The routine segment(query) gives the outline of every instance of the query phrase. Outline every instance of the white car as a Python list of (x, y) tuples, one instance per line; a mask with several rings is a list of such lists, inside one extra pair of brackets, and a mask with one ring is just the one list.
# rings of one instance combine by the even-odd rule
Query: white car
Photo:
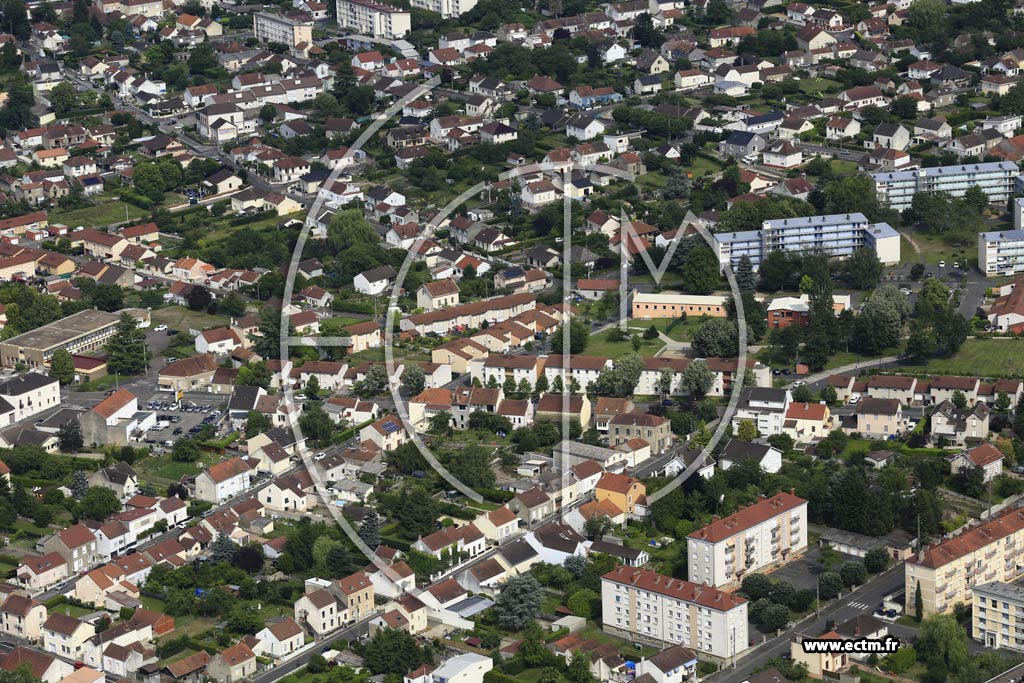
[(805, 385), (806, 383), (803, 381), (798, 380), (798, 381), (793, 382), (792, 386), (795, 388), (800, 387)]
[(940, 268), (944, 268), (945, 266), (946, 265), (944, 260), (942, 260), (938, 262), (938, 267)]
[(168, 329), (168, 325), (162, 324), (157, 326), (154, 329), (155, 332), (160, 332), (165, 331)]
[(856, 405), (859, 401), (860, 397), (858, 396), (853, 396), (851, 397), (850, 397), (848, 401), (847, 400), (848, 405)]
[(908, 296), (913, 292), (908, 288), (904, 287), (900, 289), (900, 292)]

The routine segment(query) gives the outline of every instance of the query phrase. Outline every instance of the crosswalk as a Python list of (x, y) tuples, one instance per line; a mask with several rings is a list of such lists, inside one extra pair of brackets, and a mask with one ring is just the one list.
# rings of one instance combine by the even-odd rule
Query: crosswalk
[(847, 605), (857, 609), (864, 610), (868, 609), (869, 605), (859, 602), (852, 602)]

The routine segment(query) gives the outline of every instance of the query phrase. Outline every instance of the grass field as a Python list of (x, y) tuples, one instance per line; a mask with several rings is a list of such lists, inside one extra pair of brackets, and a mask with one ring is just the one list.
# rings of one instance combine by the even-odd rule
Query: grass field
[(907, 370), (926, 372), (936, 374), (945, 374), (990, 377), (1020, 377), (1024, 372), (1024, 343), (1015, 339), (968, 339), (953, 357), (932, 359), (925, 364), (908, 366)]
[(177, 462), (172, 460), (170, 454), (166, 454), (156, 457), (147, 457), (137, 463), (136, 470), (145, 478), (168, 484), (178, 482), (182, 476), (196, 474), (202, 469), (214, 463), (218, 457), (210, 454), (204, 454), (202, 459), (195, 463)]
[(946, 261), (948, 266), (956, 259), (967, 258), (972, 264), (976, 264), (977, 258), (977, 251), (976, 244), (968, 244), (962, 247), (957, 247), (947, 244), (941, 238), (915, 231), (910, 234), (921, 251), (921, 257), (918, 257), (913, 248), (905, 239), (901, 239), (901, 250), (905, 248), (905, 252), (901, 251), (902, 261), (910, 263), (922, 262), (927, 265), (936, 266), (939, 261)]
[(150, 213), (133, 205), (117, 201), (108, 201), (97, 205), (69, 211), (51, 213), (49, 219), (51, 223), (62, 223), (74, 228), (80, 225), (86, 227), (100, 227), (125, 222), (125, 207), (128, 206), (128, 220), (133, 221), (148, 217)]
[[(612, 358), (617, 358), (634, 353), (631, 341), (629, 339), (619, 342), (614, 342), (607, 339), (612, 330), (607, 330), (596, 335), (590, 337), (584, 355), (602, 356)], [(641, 348), (635, 352), (642, 356), (654, 356), (665, 344), (660, 339), (650, 340), (642, 340)]]
[(675, 319), (631, 320), (629, 324), (630, 331), (641, 334), (653, 324), (659, 331), (666, 334), (670, 338), (676, 341), (687, 342), (692, 340), (693, 335), (703, 322), (700, 317), (692, 317), (683, 322), (679, 322)]
[(822, 78), (809, 78), (801, 80), (799, 86), (801, 91), (806, 94), (818, 93), (822, 93), (830, 88), (834, 88), (840, 85), (838, 82)]
[(168, 306), (151, 311), (151, 322), (152, 328), (162, 324), (178, 330), (186, 334), (188, 329), (204, 329), (226, 325), (229, 321), (228, 316), (213, 315), (200, 311), (194, 311), (182, 306)]

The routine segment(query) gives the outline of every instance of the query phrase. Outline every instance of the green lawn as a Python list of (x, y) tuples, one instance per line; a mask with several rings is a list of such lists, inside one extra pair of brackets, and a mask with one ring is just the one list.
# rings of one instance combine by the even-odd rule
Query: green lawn
[(826, 369), (832, 369), (854, 364), (858, 362), (865, 363), (872, 361), (874, 359), (889, 356), (898, 356), (901, 351), (901, 347), (893, 347), (884, 350), (877, 356), (869, 356), (859, 355), (853, 352), (838, 352), (829, 358), (826, 364)]
[(196, 329), (200, 330), (227, 325), (229, 321), (228, 316), (212, 315), (202, 311), (194, 311), (182, 306), (167, 306), (151, 311), (151, 322), (152, 328), (162, 324), (174, 329), (180, 330), (182, 334), (187, 334), (188, 329)]
[(125, 377), (118, 377), (114, 375), (106, 375), (95, 380), (77, 385), (73, 386), (73, 390), (83, 392), (104, 391), (111, 388), (114, 388), (118, 381), (125, 381)]
[[(602, 356), (614, 359), (634, 353), (634, 349), (630, 340), (615, 342), (609, 340), (610, 329), (590, 337), (584, 355)], [(635, 352), (642, 356), (654, 356), (665, 344), (660, 339), (650, 340), (642, 340), (641, 348)]]
[(86, 227), (101, 227), (114, 224), (124, 223), (126, 219), (125, 207), (127, 206), (128, 221), (134, 221), (148, 217), (150, 213), (133, 205), (117, 201), (108, 201), (97, 205), (64, 212), (55, 212), (50, 214), (49, 219), (51, 223), (62, 223), (74, 228), (80, 225)]
[[(907, 252), (903, 257), (904, 261), (914, 263), (919, 261), (931, 266), (937, 266), (939, 261), (946, 261), (948, 269), (955, 259), (967, 258), (973, 266), (977, 262), (977, 247), (975, 242), (967, 243), (959, 247), (948, 244), (938, 237), (917, 231), (912, 231), (911, 236), (922, 252), (921, 258), (917, 256), (912, 246), (902, 241), (901, 249), (905, 247)], [(940, 273), (937, 269), (933, 271), (936, 276)]]
[(849, 439), (846, 445), (840, 455), (841, 459), (848, 459), (854, 452), (863, 451), (865, 452), (870, 450), (871, 441), (864, 439)]
[(990, 377), (1007, 377), (1016, 378), (1024, 375), (1024, 344), (1015, 339), (968, 339), (956, 354), (950, 358), (942, 358), (932, 359), (921, 365), (908, 366), (908, 370), (925, 372), (933, 374), (945, 374)]
[(217, 457), (211, 454), (205, 454), (200, 461), (195, 463), (177, 462), (172, 460), (170, 454), (167, 453), (158, 457), (147, 457), (136, 464), (136, 470), (146, 479), (154, 480), (166, 484), (178, 482), (185, 475), (196, 474), (204, 468), (214, 463)]
[(808, 78), (800, 81), (799, 87), (802, 92), (806, 94), (817, 93), (821, 93), (831, 88), (834, 88), (840, 85), (838, 82), (822, 78)]
[(718, 163), (710, 159), (700, 156), (695, 156), (691, 165), (683, 168), (686, 170), (692, 172), (695, 177), (699, 177), (703, 175), (716, 173), (721, 170), (722, 166)]
[(698, 317), (692, 317), (682, 322), (677, 319), (630, 320), (629, 325), (630, 331), (641, 334), (653, 324), (658, 330), (676, 341), (685, 342), (691, 341), (694, 333), (701, 325), (703, 321)]

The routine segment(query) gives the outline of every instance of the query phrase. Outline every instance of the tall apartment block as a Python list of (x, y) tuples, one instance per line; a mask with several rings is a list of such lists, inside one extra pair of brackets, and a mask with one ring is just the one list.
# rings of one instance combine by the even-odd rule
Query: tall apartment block
[(763, 499), (727, 517), (718, 519), (687, 536), (688, 569), (690, 582), (718, 587), (736, 584), (746, 575), (761, 569), (783, 563), (807, 548), (807, 501), (789, 493), (781, 492), (769, 498)]
[(978, 186), (985, 192), (991, 202), (996, 203), (1006, 202), (1014, 193), (1015, 184), (1021, 170), (1014, 162), (994, 162), (923, 168), (889, 172), (879, 172), (871, 174), (879, 200), (894, 209), (902, 211), (911, 207), (914, 194), (921, 192), (946, 192), (955, 197), (962, 197), (971, 186)]
[(978, 260), (979, 270), (987, 276), (1011, 276), (1024, 272), (1024, 229), (1009, 230), (978, 233)]
[(862, 213), (852, 213), (768, 220), (764, 221), (761, 230), (714, 234), (712, 247), (722, 267), (729, 263), (734, 269), (744, 255), (757, 267), (770, 252), (778, 250), (791, 253), (825, 252), (835, 258), (847, 258), (857, 249), (863, 247), (874, 249), (880, 261), (887, 264), (899, 263), (900, 257), (900, 241), (898, 232), (886, 223), (871, 224)]
[(396, 7), (368, 0), (337, 0), (337, 18), (339, 25), (378, 40), (394, 40), (402, 38), (411, 31), (411, 16), (409, 11)]
[(957, 603), (972, 604), (974, 586), (995, 582), (1012, 582), (1024, 576), (1024, 509), (1009, 509), (991, 519), (925, 549), (905, 562), (905, 593), (907, 613), (913, 613), (918, 587), (920, 586), (924, 615), (951, 612)]
[(411, 0), (411, 6), (441, 14), (445, 18), (455, 18), (473, 9), (477, 5), (477, 0)]
[(313, 39), (312, 34), (314, 22), (310, 19), (305, 19), (263, 12), (258, 12), (253, 14), (253, 24), (254, 36), (262, 42), (268, 43), (272, 42), (281, 43), (293, 47), (303, 42), (311, 43)]
[(621, 566), (602, 576), (602, 621), (604, 631), (624, 638), (661, 645), (680, 644), (709, 657), (723, 662), (748, 649), (747, 600), (712, 587), (662, 575), (650, 570)]
[(973, 590), (972, 619), (971, 636), (990, 649), (1006, 648), (1018, 651), (1024, 651), (1024, 588), (999, 581), (975, 586)]

